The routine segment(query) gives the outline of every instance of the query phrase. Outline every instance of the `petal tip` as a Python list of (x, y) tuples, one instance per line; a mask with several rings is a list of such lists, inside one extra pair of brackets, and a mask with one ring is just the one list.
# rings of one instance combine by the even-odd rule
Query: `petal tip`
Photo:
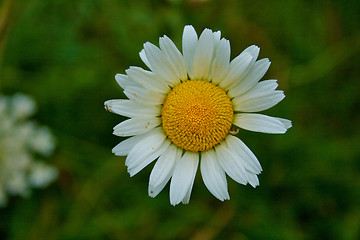
[(104, 102), (104, 107), (107, 112), (111, 112), (110, 101), (112, 100), (108, 100)]
[(150, 186), (148, 192), (148, 193), (150, 197), (155, 198), (156, 196), (154, 191)]

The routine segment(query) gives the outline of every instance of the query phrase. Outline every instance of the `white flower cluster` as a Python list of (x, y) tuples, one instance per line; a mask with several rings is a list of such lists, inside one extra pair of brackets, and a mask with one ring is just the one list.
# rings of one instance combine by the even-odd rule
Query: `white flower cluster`
[(57, 169), (40, 161), (36, 160), (36, 156), (48, 156), (53, 152), (55, 144), (54, 138), (47, 127), (39, 126), (34, 122), (27, 119), (35, 113), (36, 109), (36, 105), (32, 98), (22, 94), (18, 93), (10, 97), (7, 97), (0, 94), (0, 207), (6, 205), (7, 201), (7, 195), (11, 195), (28, 196), (32, 187), (44, 188), (57, 177)]

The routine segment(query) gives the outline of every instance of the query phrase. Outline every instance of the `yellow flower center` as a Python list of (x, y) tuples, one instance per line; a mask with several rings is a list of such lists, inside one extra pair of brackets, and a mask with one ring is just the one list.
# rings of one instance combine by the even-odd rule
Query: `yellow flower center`
[(162, 124), (165, 131), (174, 144), (181, 148), (195, 152), (204, 151), (209, 149), (222, 141), (229, 132), (232, 124), (233, 116), (233, 108), (230, 100), (224, 90), (213, 84), (205, 81), (186, 81), (175, 87), (168, 95), (164, 103), (162, 110)]

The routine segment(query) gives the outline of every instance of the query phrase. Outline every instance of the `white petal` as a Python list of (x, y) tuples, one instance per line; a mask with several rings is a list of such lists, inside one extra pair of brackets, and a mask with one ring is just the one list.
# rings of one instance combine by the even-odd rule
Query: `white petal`
[(221, 79), (219, 79), (219, 82), (223, 81), (220, 85), (223, 89), (227, 91), (228, 90), (243, 80), (243, 78), (247, 75), (254, 64), (258, 56), (260, 48), (254, 45), (252, 45), (244, 50), (243, 52), (234, 59), (232, 60), (228, 69), (228, 74), (224, 77)]
[(255, 187), (259, 185), (259, 180), (256, 174), (255, 174), (251, 172), (247, 171), (248, 181), (251, 186), (255, 188)]
[(220, 41), (221, 35), (221, 31), (219, 30), (220, 31), (213, 32), (214, 39), (214, 43), (216, 44)]
[(277, 87), (278, 86), (277, 81), (278, 80), (267, 80), (261, 81), (257, 83), (250, 89), (248, 91), (241, 95), (239, 96), (248, 95), (252, 95), (261, 96), (265, 94), (263, 93), (269, 94), (273, 92)]
[(160, 38), (159, 42), (161, 50), (166, 54), (170, 62), (176, 73), (177, 78), (183, 80), (183, 81), (187, 79), (187, 73), (186, 68), (185, 61), (181, 53), (175, 45), (171, 39), (166, 36)]
[(127, 166), (131, 168), (137, 165), (158, 149), (163, 143), (166, 137), (166, 136), (161, 126), (150, 131), (147, 136), (138, 141), (130, 151), (126, 159), (125, 164)]
[(262, 92), (266, 92), (275, 90), (278, 86), (277, 80), (276, 79), (273, 79), (269, 80), (264, 80), (259, 82), (252, 88), (245, 93), (246, 94), (251, 91), (255, 91), (255, 90), (260, 93)]
[(131, 177), (138, 173), (140, 171), (145, 167), (148, 165), (162, 154), (165, 152), (170, 145), (171, 141), (170, 139), (166, 139), (161, 145), (161, 146), (157, 148), (149, 155), (137, 164), (135, 165), (129, 165), (128, 168), (128, 173), (129, 173)]
[(265, 95), (260, 97), (252, 98), (248, 96), (247, 97), (249, 98), (245, 99), (240, 97), (233, 99), (234, 110), (236, 111), (247, 112), (257, 112), (269, 109), (277, 104), (285, 98), (283, 91), (279, 90), (275, 91), (272, 92), (274, 93), (267, 95)]
[(247, 91), (252, 87), (264, 76), (270, 65), (270, 61), (267, 59), (262, 59), (258, 61), (252, 66), (252, 67), (249, 72), (240, 83), (234, 86), (229, 90), (228, 95), (231, 99), (232, 98), (239, 96)]
[(196, 80), (204, 80), (208, 77), (210, 70), (211, 65), (213, 56), (214, 44), (214, 36), (211, 30), (207, 29), (205, 29), (200, 36), (199, 39), (195, 53), (194, 58), (193, 66), (194, 78)]
[(124, 140), (118, 144), (112, 149), (112, 153), (113, 153), (118, 156), (126, 156), (130, 151), (134, 145), (138, 142), (136, 138), (134, 138), (139, 136), (135, 136), (128, 139)]
[(243, 165), (241, 160), (237, 154), (235, 149), (231, 149), (226, 143), (227, 138), (225, 138), (225, 140), (217, 146), (215, 148), (217, 158), (220, 164), (225, 171), (232, 179), (241, 184), (247, 185), (247, 176), (246, 171)]
[(189, 74), (190, 78), (193, 78), (193, 66), (194, 56), (198, 40), (198, 38), (195, 29), (190, 25), (186, 25), (184, 29), (182, 40), (182, 50), (188, 74)]
[(172, 172), (170, 172), (166, 177), (166, 179), (158, 185), (156, 186), (150, 186), (149, 184), (148, 191), (149, 196), (154, 198), (155, 197), (162, 191), (170, 179), (172, 174)]
[(130, 67), (130, 68), (126, 70), (126, 72), (130, 79), (134, 81), (143, 87), (150, 90), (167, 94), (170, 90), (170, 89), (166, 82), (162, 79), (152, 72), (148, 71), (145, 71), (144, 69), (137, 67)]
[(284, 126), (287, 130), (288, 129), (292, 127), (292, 121), (290, 120), (276, 117), (275, 118), (281, 122)]
[(145, 51), (146, 50), (142, 49), (139, 54), (141, 59), (142, 59), (142, 60), (146, 65), (149, 69), (153, 71), (153, 70), (146, 56)]
[(192, 189), (193, 184), (192, 186), (191, 184), (191, 188), (189, 188), (187, 193), (186, 194), (184, 198), (181, 202), (184, 204), (188, 204), (189, 203)]
[(152, 105), (163, 104), (166, 97), (166, 95), (162, 93), (157, 92), (143, 88), (139, 87), (129, 87), (125, 89), (124, 93), (132, 102), (137, 103), (143, 105)]
[(280, 102), (285, 96), (283, 91), (279, 90), (273, 91), (277, 86), (276, 80), (265, 80), (267, 81), (262, 81), (258, 83), (246, 93), (235, 98), (232, 101), (233, 106), (235, 111), (249, 112), (253, 112), (262, 111), (270, 108)]
[(120, 123), (113, 128), (113, 134), (117, 136), (129, 136), (138, 135), (149, 131), (153, 129), (161, 124), (161, 119), (158, 117), (135, 117), (137, 118), (132, 118), (124, 121)]
[(125, 140), (124, 140), (114, 147), (112, 150), (113, 153), (118, 156), (124, 156), (128, 155), (131, 149), (142, 139), (148, 136), (149, 134), (150, 133), (147, 133), (143, 134), (131, 137)]
[(182, 158), (180, 159), (175, 167), (170, 186), (170, 203), (173, 205), (177, 205), (187, 197), (189, 190), (191, 191), (198, 165), (199, 157), (199, 153), (195, 152), (186, 151)]
[(201, 173), (204, 183), (210, 192), (217, 198), (221, 201), (231, 199), (228, 193), (228, 189), (227, 182), (225, 172), (216, 159), (216, 155), (213, 149), (209, 150), (201, 153)]
[(215, 56), (212, 64), (210, 76), (212, 83), (216, 85), (224, 79), (228, 73), (229, 69), (230, 55), (230, 42), (227, 40), (223, 38), (218, 43), (215, 48)]
[(134, 117), (149, 116), (147, 117), (156, 116), (160, 116), (161, 112), (161, 106), (159, 105), (147, 106), (140, 105), (132, 102), (133, 101), (122, 99), (116, 99), (114, 100), (109, 100), (104, 103), (105, 104), (105, 108), (106, 110), (123, 116), (130, 117)]
[(249, 53), (253, 56), (255, 62), (258, 57), (260, 49), (259, 47), (255, 45), (252, 45), (248, 47), (242, 52), (244, 53), (248, 52)]
[(195, 178), (195, 175), (194, 178), (192, 180), (190, 187), (187, 192), (183, 200), (182, 201), (183, 204), (188, 204), (190, 200), (192, 190)]
[(153, 71), (154, 72), (163, 79), (168, 82), (169, 85), (173, 87), (179, 83), (180, 83), (180, 79), (177, 76), (176, 72), (173, 68), (169, 61), (168, 57), (157, 47), (153, 44), (149, 42), (148, 42), (144, 44), (144, 48), (146, 56), (148, 60), (152, 67)]
[(228, 74), (225, 79), (219, 83), (219, 86), (226, 91), (229, 90), (230, 87), (235, 85), (239, 83), (249, 71), (253, 64), (253, 58), (251, 54), (247, 52), (243, 54), (241, 54), (230, 63), (229, 73)]
[(128, 76), (123, 74), (116, 74), (115, 77), (115, 79), (119, 85), (122, 89), (126, 89), (128, 87), (132, 86), (139, 87), (140, 85), (133, 81), (129, 80)]
[(226, 138), (229, 148), (233, 149), (240, 158), (241, 161), (246, 170), (251, 172), (257, 174), (261, 173), (262, 169), (261, 165), (256, 157), (248, 147), (238, 138), (234, 136), (230, 135)]
[(244, 129), (257, 132), (270, 133), (277, 134), (281, 134), (285, 133), (287, 129), (286, 128), (282, 122), (276, 118), (260, 114), (251, 114), (246, 113), (242, 114), (236, 114), (234, 115), (233, 124), (234, 124), (239, 127)]
[(149, 194), (151, 197), (155, 197), (165, 186), (171, 177), (174, 170), (175, 163), (181, 158), (182, 150), (172, 143), (169, 148), (162, 154), (156, 162), (150, 176), (149, 185), (149, 189), (148, 187)]

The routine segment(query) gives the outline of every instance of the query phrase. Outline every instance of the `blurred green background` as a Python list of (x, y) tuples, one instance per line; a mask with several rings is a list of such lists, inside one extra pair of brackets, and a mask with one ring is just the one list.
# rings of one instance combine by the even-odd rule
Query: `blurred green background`
[[(119, 1), (111, 0), (2, 0), (0, 16), (0, 93), (8, 95), (21, 91), (34, 97), (40, 108), (34, 120), (50, 127), (57, 139), (56, 153), (47, 161), (59, 169), (59, 179), (46, 189), (34, 190), (30, 198), (10, 197), (8, 206), (0, 210), (0, 239), (208, 239), (360, 239), (360, 61), (360, 2), (356, 0), (340, 1), (284, 1), (186, 0)], [(122, 139), (112, 135), (112, 128), (124, 118), (106, 112), (103, 107), (104, 100), (125, 97), (113, 78), (116, 73), (122, 73), (130, 66), (144, 66), (138, 55), (144, 42), (149, 41), (158, 44), (158, 37), (167, 34), (180, 48), (183, 26), (191, 23), (199, 33), (206, 27), (221, 31), (223, 36), (231, 41), (232, 59), (249, 45), (255, 44), (261, 47), (260, 58), (269, 57), (272, 64), (264, 79), (274, 78), (279, 80), (279, 89), (285, 90), (286, 100), (264, 113), (290, 119), (294, 126), (284, 135), (270, 135), (240, 130), (239, 136), (259, 158), (264, 170), (260, 177), (260, 187), (241, 186), (228, 178), (231, 201), (220, 202), (207, 191), (198, 172), (189, 205), (170, 206), (167, 186), (154, 200), (147, 195), (148, 180), (153, 163), (131, 179), (127, 173), (123, 158), (114, 156), (110, 150)]]

